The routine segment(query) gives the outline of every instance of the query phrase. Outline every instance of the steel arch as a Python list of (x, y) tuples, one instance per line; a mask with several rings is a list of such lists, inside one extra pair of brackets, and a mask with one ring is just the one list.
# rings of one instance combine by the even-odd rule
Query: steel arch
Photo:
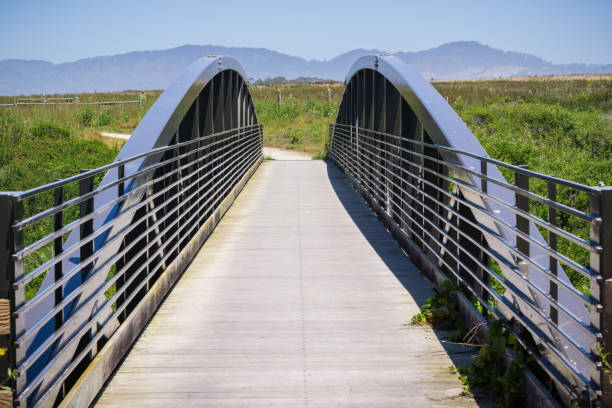
[[(509, 232), (508, 226), (517, 227), (515, 213), (498, 204), (495, 199), (503, 200), (516, 208), (515, 191), (491, 182), (484, 188), (493, 199), (487, 199), (473, 191), (482, 189), (481, 178), (473, 174), (482, 172), (491, 179), (506, 183), (505, 179), (495, 164), (488, 162), (482, 170), (480, 157), (488, 157), (487, 153), (465, 124), (443, 97), (421, 75), (397, 58), (389, 55), (370, 55), (358, 59), (349, 70), (345, 80), (345, 88), (335, 125), (331, 127), (335, 135), (334, 127), (345, 126), (348, 144), (340, 144), (334, 135), (331, 140), (330, 156), (346, 173), (355, 174), (359, 143), (363, 143), (363, 130), (372, 130), (380, 140), (378, 150), (393, 150), (392, 143), (405, 147), (403, 143), (396, 140), (388, 143), (387, 135), (397, 135), (410, 140), (419, 140), (425, 144), (443, 146), (449, 148), (445, 150), (421, 151), (421, 166), (433, 168), (444, 162), (457, 162), (467, 171), (455, 170), (455, 175), (466, 184), (456, 186), (461, 196), (485, 209), (486, 213), (469, 210), (466, 216), (487, 228), (472, 231), (473, 235), (484, 237), (489, 247), (516, 261), (517, 269), (510, 269), (500, 264), (505, 277), (523, 293), (518, 294), (507, 291), (505, 295), (510, 302), (518, 305), (517, 311), (500, 310), (509, 320), (518, 313), (527, 317), (536, 331), (543, 330), (547, 336), (542, 336), (528, 328), (538, 344), (554, 343), (552, 347), (542, 349), (547, 361), (563, 374), (558, 378), (565, 392), (572, 383), (597, 388), (600, 375), (593, 362), (568, 346), (568, 342), (549, 329), (545, 323), (549, 317), (548, 303), (514, 271), (520, 269), (544, 294), (549, 292), (549, 277), (531, 265), (519, 264), (519, 259), (492, 236), (492, 232), (504, 237), (511, 246), (526, 245), (517, 242), (516, 235)], [(378, 175), (378, 180), (359, 180), (363, 191), (375, 192), (377, 182), (387, 196), (386, 203), (379, 203), (392, 218), (393, 204), (391, 197), (397, 188), (396, 177), (388, 168), (399, 165), (399, 161), (388, 166), (376, 155), (366, 151), (365, 158)], [(547, 244), (533, 222), (528, 222), (527, 227), (530, 242), (526, 243), (530, 258), (546, 269), (550, 269), (549, 255), (538, 244)], [(591, 326), (591, 318), (586, 308), (560, 285), (558, 303), (572, 311), (581, 325)], [(578, 344), (595, 345), (576, 323), (560, 314), (558, 325)], [(423, 213), (414, 217), (423, 221), (428, 212), (440, 211), (438, 203), (414, 189), (410, 199)], [(439, 177), (429, 179), (423, 174), (422, 180), (448, 189), (448, 182)], [(558, 280), (572, 286), (561, 265), (557, 262)], [(437, 259), (421, 242), (421, 251), (431, 259)], [(344, 163), (339, 163), (337, 152), (346, 152)], [(420, 182), (415, 178), (407, 181), (411, 184)], [(414, 157), (405, 157), (411, 160), (420, 155), (417, 150)], [(394, 157), (404, 156), (398, 150)], [(426, 158), (427, 153), (433, 156), (431, 161)], [(544, 310), (544, 319), (538, 310)], [(495, 217), (502, 222), (492, 221)], [(593, 351), (587, 345), (587, 352)], [(568, 370), (568, 365), (576, 371)]]
[[(57, 378), (66, 378), (63, 372), (80, 350), (82, 342), (103, 330), (103, 339), (110, 338), (123, 320), (108, 321), (111, 310), (99, 311), (97, 307), (107, 299), (97, 290), (103, 285), (112, 265), (104, 266), (107, 260), (130, 243), (130, 237), (107, 244), (107, 238), (136, 222), (139, 214), (123, 210), (139, 203), (148, 193), (144, 191), (131, 195), (121, 203), (107, 207), (122, 195), (116, 188), (109, 188), (93, 194), (88, 212), (97, 213), (89, 226), (91, 235), (112, 222), (112, 227), (95, 238), (87, 252), (77, 250), (61, 262), (60, 271), (69, 271), (78, 267), (82, 257), (89, 256), (95, 258), (89, 266), (69, 279), (62, 287), (63, 298), (76, 291), (80, 291), (73, 301), (63, 309), (63, 321), (71, 320), (71, 324), (67, 326), (47, 317), (57, 302), (56, 291), (50, 291), (20, 319), (20, 330), (27, 332), (31, 329), (36, 330), (17, 350), (17, 365), (27, 359), (28, 354), (46, 347), (45, 352), (17, 379), (17, 396), (23, 406), (32, 404), (47, 406), (62, 398), (57, 396), (66, 381), (74, 383), (84, 367), (77, 368), (67, 379), (57, 382)], [(193, 62), (160, 96), (144, 117), (119, 153), (115, 162), (127, 161), (127, 165), (111, 166), (102, 179), (96, 191), (125, 178), (131, 180), (125, 184), (125, 195), (151, 181), (168, 169), (164, 168), (130, 177), (159, 162), (198, 149), (193, 155), (198, 157), (203, 146), (191, 144), (185, 148), (185, 143), (208, 135), (231, 134), (241, 137), (241, 130), (258, 124), (252, 99), (247, 87), (246, 74), (240, 63), (231, 57), (209, 56)], [(93, 315), (98, 323), (98, 329), (89, 330), (80, 341), (70, 341), (78, 334), (83, 322), (87, 322)], [(69, 235), (64, 248), (78, 247), (84, 233), (77, 228)], [(178, 180), (188, 174), (192, 178), (205, 172), (194, 164), (178, 172), (174, 178)], [(57, 276), (49, 272), (37, 293), (43, 293), (54, 285)], [(194, 200), (184, 203), (179, 196), (176, 200), (177, 215), (169, 214), (165, 222), (181, 216), (181, 208), (187, 208)], [(184, 248), (196, 231), (178, 237), (179, 250)], [(168, 256), (168, 263), (178, 257), (193, 256), (179, 252)], [(176, 144), (182, 145), (174, 150), (163, 149), (159, 154), (150, 152)], [(178, 160), (179, 165), (188, 163), (192, 155), (187, 155), (185, 159)], [(213, 141), (223, 147), (222, 137), (215, 136)], [(88, 361), (96, 354), (98, 346), (94, 345), (89, 357)], [(206, 216), (210, 210), (201, 209), (201, 215)], [(149, 192), (154, 193), (159, 187), (153, 185)], [(52, 184), (40, 188), (48, 190), (54, 188)], [(134, 234), (136, 240), (143, 240), (142, 235)], [(64, 331), (58, 338), (55, 333), (60, 329)], [(159, 211), (153, 208), (152, 212), (160, 216)], [(257, 156), (261, 159), (261, 145)], [(35, 195), (37, 191), (26, 192)], [(137, 242), (134, 248), (141, 248)]]

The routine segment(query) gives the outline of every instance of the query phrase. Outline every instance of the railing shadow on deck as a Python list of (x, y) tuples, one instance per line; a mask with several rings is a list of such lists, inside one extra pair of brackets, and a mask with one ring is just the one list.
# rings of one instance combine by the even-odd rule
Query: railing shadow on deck
[[(340, 202), (362, 234), (380, 258), (394, 275), (398, 281), (419, 306), (424, 304), (427, 299), (432, 296), (433, 292), (432, 284), (428, 282), (397, 243), (376, 215), (352, 186), (344, 175), (332, 161), (326, 161), (326, 172), (331, 185)], [(478, 352), (478, 348), (449, 342), (450, 330), (431, 329), (455, 367), (461, 367), (470, 364), (473, 358)], [(391, 253), (388, 249), (388, 245), (379, 238), (381, 230), (389, 234), (388, 239), (393, 241), (397, 249)], [(484, 395), (474, 392), (474, 399), (479, 406), (490, 406), (490, 400)], [(425, 291), (412, 285), (417, 280), (424, 280), (432, 289)], [(407, 315), (406, 320), (408, 325), (412, 316)], [(376, 228), (372, 228), (372, 221), (376, 222)], [(364, 217), (364, 210), (368, 215)]]

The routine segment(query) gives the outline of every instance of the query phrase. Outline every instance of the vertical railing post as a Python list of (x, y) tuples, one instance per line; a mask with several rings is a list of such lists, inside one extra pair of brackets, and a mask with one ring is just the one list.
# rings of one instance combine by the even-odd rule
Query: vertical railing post
[[(178, 232), (176, 240), (178, 244), (175, 251), (176, 256), (178, 256), (180, 252), (181, 248), (180, 244), (181, 238), (180, 232), (182, 228), (182, 209), (181, 207), (183, 203), (183, 180), (181, 166), (181, 162), (179, 158), (180, 154), (180, 147), (176, 147), (171, 150), (173, 154), (173, 160), (175, 167), (178, 171), (177, 172), (178, 184), (177, 182), (176, 205), (176, 210), (175, 208), (177, 222), (176, 224), (176, 228)], [(179, 129), (177, 129), (175, 139), (176, 144), (180, 143), (179, 142)]]
[[(63, 252), (63, 236), (61, 235), (54, 239), (54, 257), (60, 256)], [(63, 211), (59, 210), (54, 216), (54, 231), (57, 232), (63, 228)], [(61, 260), (54, 265), (54, 277), (56, 283), (63, 278), (63, 261)], [(63, 203), (63, 186), (59, 186), (54, 191), (54, 206), (57, 207)], [(55, 289), (55, 306), (61, 305), (64, 297), (63, 289), (63, 285), (61, 285)], [(55, 314), (55, 330), (58, 331), (63, 324), (63, 308), (62, 308)], [(63, 383), (60, 388), (60, 394), (62, 398), (65, 394), (65, 383)]]
[[(116, 271), (115, 273), (120, 275), (117, 279), (115, 285), (117, 292), (121, 292), (117, 299), (116, 304), (117, 308), (123, 304), (125, 300), (125, 290), (121, 290), (124, 284), (126, 276), (125, 275), (125, 270), (122, 270), (125, 263), (125, 255), (123, 255), (120, 260), (117, 261), (115, 265)], [(120, 199), (125, 195), (125, 181), (120, 181), (117, 185), (117, 198)], [(117, 180), (122, 180), (125, 176), (125, 164), (120, 164), (117, 168)], [(124, 321), (126, 316), (126, 309), (125, 307), (119, 315), (120, 321)], [(119, 207), (123, 207), (126, 201), (119, 201)], [(124, 245), (122, 245), (120, 250), (124, 250)]]
[[(92, 240), (86, 243), (80, 245), (81, 283), (83, 283), (88, 279), (93, 267), (93, 262), (90, 262), (83, 266), (83, 261), (93, 255), (94, 249), (94, 244)], [(79, 198), (93, 191), (94, 187), (94, 180), (92, 175), (79, 181)], [(80, 240), (82, 241), (92, 234), (94, 229), (93, 218), (84, 222), (79, 226)], [(82, 218), (92, 213), (94, 205), (94, 199), (92, 197), (85, 200), (80, 203), (80, 213), (79, 217)], [(95, 328), (91, 328), (86, 332), (86, 336), (93, 337), (95, 334)], [(94, 345), (91, 352), (92, 356), (96, 354), (97, 350)], [(87, 172), (89, 170), (81, 170), (81, 173)]]
[[(79, 196), (81, 197), (93, 191), (94, 183), (93, 177), (87, 177), (79, 181)], [(80, 232), (80, 239), (83, 240), (93, 233), (93, 218), (82, 223), (79, 228)], [(85, 200), (80, 203), (80, 218), (82, 218), (93, 212), (93, 197), (92, 197)], [(93, 241), (81, 245), (80, 250), (80, 258), (81, 262), (92, 255), (94, 246)], [(86, 280), (91, 269), (92, 263), (82, 266), (81, 272), (82, 280)], [(81, 170), (82, 173), (89, 170)]]
[[(54, 256), (57, 257), (63, 252), (63, 236), (60, 235), (54, 239)], [(63, 211), (59, 210), (54, 216), (54, 231), (57, 232), (63, 228)], [(54, 206), (57, 207), (63, 203), (63, 186), (60, 186), (54, 190)], [(54, 278), (57, 283), (63, 276), (62, 261), (58, 261), (54, 266)], [(61, 304), (63, 300), (63, 285), (55, 289), (55, 305), (57, 306)], [(61, 310), (55, 314), (55, 326), (56, 330), (63, 325), (63, 311)]]
[[(591, 213), (595, 217), (595, 221), (591, 223), (590, 236), (592, 243), (596, 245), (596, 250), (591, 252), (590, 263), (590, 268), (602, 278), (599, 282), (591, 282), (591, 295), (595, 297), (599, 291), (600, 303), (603, 307), (601, 311), (592, 313), (593, 325), (600, 330), (603, 336), (602, 341), (603, 351), (608, 353), (612, 352), (612, 187), (600, 187), (600, 193), (591, 197)], [(612, 406), (612, 373), (604, 366), (600, 376), (602, 392), (602, 407)]]
[[(17, 221), (23, 219), (24, 211), (23, 202), (14, 195), (9, 193), (0, 193), (0, 347), (6, 350), (5, 356), (0, 357), (0, 380), (5, 381), (8, 369), (15, 370), (17, 358), (14, 342), (18, 335), (24, 331), (24, 317), (16, 318), (14, 312), (16, 308), (25, 302), (24, 290), (14, 290), (12, 285), (14, 281), (24, 274), (23, 259), (14, 259), (13, 255), (24, 247), (23, 231), (18, 231), (11, 227)], [(6, 390), (0, 390), (0, 405), (5, 406), (13, 406), (14, 395), (12, 391)], [(9, 381), (2, 384), (13, 388), (19, 393), (25, 386), (25, 372), (15, 382)]]
[[(550, 297), (556, 304), (558, 301), (558, 284), (551, 279), (549, 286)], [(557, 253), (557, 235), (549, 230), (548, 235), (548, 244), (551, 251)], [(556, 227), (557, 225), (557, 212), (555, 208), (548, 206), (548, 221), (551, 226)], [(557, 198), (557, 193), (556, 184), (553, 182), (548, 182), (548, 199), (556, 202)], [(551, 275), (556, 277), (558, 273), (557, 266), (558, 266), (556, 258), (552, 256), (549, 256), (549, 267)], [(558, 325), (558, 312), (557, 308), (551, 305), (549, 311), (551, 320), (554, 325)]]
[[(145, 275), (146, 283), (144, 289), (145, 292), (149, 292), (151, 283), (151, 275), (156, 265), (155, 262), (155, 248), (154, 246), (147, 249), (147, 266), (145, 270)], [(144, 208), (145, 212), (145, 229), (146, 231), (155, 226), (154, 211), (154, 204), (151, 200)], [(149, 245), (151, 241), (155, 241), (155, 231), (150, 231), (145, 234), (145, 245)], [(149, 199), (153, 194), (153, 186), (148, 186), (144, 195), (143, 200)], [(151, 174), (151, 179), (155, 178), (152, 171)]]
[[(515, 202), (516, 208), (529, 214), (530, 202), (528, 197), (515, 191)], [(515, 186), (525, 192), (529, 192), (529, 176), (526, 175), (519, 172), (515, 172)], [(517, 213), (516, 216), (516, 226), (517, 230), (529, 236), (529, 228), (530, 226), (529, 219)], [(525, 256), (525, 259), (529, 258), (530, 252), (529, 241), (517, 235), (516, 238), (516, 245), (519, 252)], [(525, 261), (519, 261), (519, 265), (522, 273), (527, 275), (528, 267), (528, 263)]]
[[(488, 161), (487, 157), (483, 157), (480, 159), (481, 169), (481, 191), (483, 195), (482, 200), (483, 204), (486, 208), (486, 199), (485, 197), (488, 193), (488, 183), (486, 178), (488, 177)], [(479, 258), (483, 263), (488, 264), (488, 257), (483, 249), (487, 244), (484, 234), (481, 234)], [(484, 269), (479, 267), (479, 276), (485, 284), (485, 285), (490, 286), (490, 274)], [(486, 303), (489, 299), (489, 293), (485, 287), (481, 287), (480, 294)], [(484, 315), (488, 315), (488, 309), (486, 305), (482, 305), (482, 312)]]
[[(456, 236), (455, 234), (456, 242), (456, 257), (455, 266), (456, 268), (455, 273), (457, 278), (454, 282), (458, 285), (465, 276), (461, 272), (461, 242), (461, 218), (462, 210), (461, 195), (461, 191), (457, 188), (456, 195), (456, 204), (457, 212), (455, 228)], [(426, 251), (425, 246), (422, 250)], [(424, 229), (423, 231), (423, 239), (424, 237)]]

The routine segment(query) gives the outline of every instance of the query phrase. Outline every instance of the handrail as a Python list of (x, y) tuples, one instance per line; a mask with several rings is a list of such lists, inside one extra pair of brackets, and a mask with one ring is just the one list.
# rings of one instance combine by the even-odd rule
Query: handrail
[[(195, 254), (194, 248), (202, 243), (253, 171), (262, 161), (262, 128), (257, 119), (242, 67), (231, 57), (207, 57), (193, 63), (158, 99), (140, 123), (113, 163), (22, 192), (0, 193), (0, 198), (1, 260), (7, 269), (0, 286), (5, 289), (0, 298), (9, 299), (11, 332), (0, 345), (9, 351), (9, 366), (20, 374), (13, 384), (15, 401), (20, 407), (50, 407), (71, 395), (71, 388), (108, 342), (132, 342), (135, 336), (122, 337), (125, 325), (145, 325), (147, 313), (161, 301), (159, 293), (166, 291)], [(49, 195), (53, 197), (48, 207), (30, 213), (29, 201), (48, 202)], [(78, 193), (67, 197), (76, 185)], [(93, 381), (103, 382), (104, 378), (94, 376)]]
[[(562, 398), (568, 401), (576, 386), (592, 398), (612, 398), (602, 394), (602, 384), (609, 377), (600, 364), (599, 347), (609, 351), (612, 344), (602, 327), (608, 324), (605, 311), (611, 309), (612, 299), (605, 299), (606, 281), (612, 272), (612, 188), (587, 186), (490, 158), (459, 117), (433, 87), (404, 63), (392, 56), (364, 56), (354, 64), (346, 78), (344, 92), (335, 124), (330, 126), (330, 157), (373, 207), (424, 273), (435, 270), (464, 285), (470, 296), (479, 300), (487, 316), (514, 323), (508, 326), (553, 382)], [(558, 186), (587, 196), (590, 208), (580, 208), (564, 202), (557, 197)], [(589, 282), (590, 292), (585, 294), (576, 289), (564, 271), (565, 266)], [(559, 221), (558, 213), (584, 228), (578, 231)], [(535, 191), (529, 180), (539, 180), (546, 188), (542, 191)], [(532, 340), (539, 346), (537, 352), (528, 345)], [(503, 168), (511, 178), (504, 177), (498, 168)], [(536, 214), (533, 204), (541, 209)]]

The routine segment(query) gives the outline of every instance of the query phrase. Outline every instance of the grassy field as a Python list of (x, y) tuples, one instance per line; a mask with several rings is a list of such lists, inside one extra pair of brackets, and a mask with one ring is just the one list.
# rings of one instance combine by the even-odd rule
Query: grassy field
[[(264, 145), (289, 150), (295, 150), (307, 153), (314, 158), (324, 158), (327, 154), (327, 143), (329, 127), (335, 120), (343, 89), (343, 83), (325, 84), (269, 86), (254, 86), (250, 88), (254, 101), (259, 122), (264, 125)], [(281, 90), (282, 100), (280, 108), (277, 102), (277, 89)], [(327, 98), (327, 89), (331, 90), (331, 104)]]
[[(471, 130), (491, 157), (516, 165), (526, 165), (532, 170), (592, 186), (602, 183), (612, 186), (612, 79), (585, 79), (562, 80), (556, 77), (555, 80), (535, 79), (530, 81), (504, 80), (454, 82), (439, 82), (433, 84), (449, 102)], [(564, 188), (559, 188), (558, 201), (590, 213), (589, 197)], [(560, 213), (559, 226), (589, 241), (589, 227), (587, 223)], [(589, 266), (589, 252), (560, 238), (559, 251), (585, 266)], [(590, 292), (589, 281), (577, 273), (569, 271), (570, 280), (584, 295)], [(532, 202), (530, 211), (544, 220), (548, 219), (545, 206)], [(548, 187), (542, 182), (532, 181), (531, 190), (546, 197)], [(502, 171), (509, 181), (513, 181), (510, 175)], [(547, 237), (547, 232), (541, 229), (542, 236)]]
[[(491, 157), (518, 165), (528, 165), (530, 169), (590, 185), (601, 182), (612, 186), (612, 79), (544, 79), (538, 78), (530, 80), (502, 80), (437, 82), (433, 84), (449, 102), (483, 145)], [(143, 95), (143, 107), (136, 104), (102, 106), (82, 105), (22, 106), (0, 108), (0, 191), (24, 190), (75, 174), (81, 169), (98, 167), (113, 160), (122, 144), (120, 140), (101, 138), (99, 132), (131, 133), (161, 92), (128, 92), (79, 95), (81, 102), (93, 101), (134, 100)], [(328, 127), (335, 119), (343, 88), (341, 83), (325, 84), (269, 86), (251, 86), (259, 122), (264, 125), (264, 145), (305, 152), (316, 158), (323, 158), (327, 155)], [(560, 189), (559, 200), (588, 212), (588, 198)], [(561, 217), (562, 226), (588, 240), (588, 226), (570, 218)], [(564, 242), (559, 243), (562, 252), (588, 266), (588, 254)], [(26, 215), (35, 213), (51, 205), (51, 195), (26, 204)], [(51, 225), (42, 225), (26, 233), (26, 244), (38, 239)], [(587, 280), (572, 276), (572, 281), (586, 294), (589, 289)], [(534, 204), (532, 211), (545, 220), (545, 209)], [(544, 195), (546, 186), (534, 182), (535, 191)], [(64, 193), (68, 199), (77, 194), (76, 185)], [(41, 263), (41, 259), (31, 259), (27, 266), (28, 270)], [(277, 89), (281, 89), (282, 105), (277, 105)], [(66, 213), (66, 221), (71, 221), (78, 213)], [(11, 97), (0, 98), (0, 103), (12, 103)], [(327, 99), (327, 88), (332, 92), (331, 104)]]
[[(76, 174), (82, 169), (95, 168), (114, 161), (123, 142), (98, 136), (100, 131), (119, 132), (132, 132), (160, 92), (144, 92), (142, 106), (131, 104), (101, 106), (95, 105), (37, 105), (0, 108), (0, 191), (22, 191)], [(48, 193), (26, 200), (24, 204), (25, 215), (29, 216), (52, 206), (53, 202), (52, 194)], [(94, 101), (137, 100), (140, 92), (124, 92), (120, 93), (80, 95), (80, 102)], [(24, 239), (26, 246), (52, 231), (52, 218), (25, 229)], [(25, 259), (26, 274), (52, 256), (53, 250), (50, 244)], [(70, 199), (78, 195), (78, 185), (72, 183), (64, 189), (64, 199)], [(28, 285), (26, 298), (32, 298), (45, 275)], [(74, 207), (64, 213), (65, 225), (78, 217), (78, 208)], [(0, 103), (10, 103), (5, 97)]]

